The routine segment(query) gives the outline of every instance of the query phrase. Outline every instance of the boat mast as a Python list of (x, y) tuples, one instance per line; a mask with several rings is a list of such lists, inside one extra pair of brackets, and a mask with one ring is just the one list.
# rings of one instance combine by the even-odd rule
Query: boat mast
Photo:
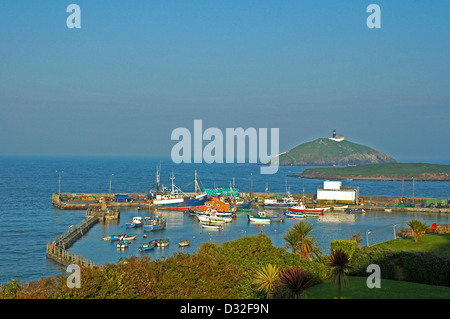
[(195, 170), (195, 178), (194, 183), (195, 181), (194, 185), (195, 183), (195, 195), (197, 195), (198, 191), (200, 188), (199, 184), (198, 186), (197, 175), (197, 170)]
[(156, 181), (157, 187), (157, 191), (160, 191), (160, 172), (158, 166), (157, 166)]
[(174, 182), (173, 182), (175, 178), (174, 176), (173, 169), (172, 172), (172, 176), (170, 178), (171, 180), (172, 194), (174, 193)]

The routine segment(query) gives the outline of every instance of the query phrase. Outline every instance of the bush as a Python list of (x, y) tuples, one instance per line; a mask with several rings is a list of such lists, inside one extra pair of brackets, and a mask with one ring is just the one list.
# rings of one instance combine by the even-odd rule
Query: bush
[(354, 253), (357, 248), (358, 244), (355, 240), (332, 240), (330, 244), (331, 248), (331, 252), (337, 249), (340, 249), (349, 256), (350, 260), (351, 259)]
[(401, 280), (425, 284), (445, 286), (450, 286), (450, 257), (427, 252), (394, 251), (377, 247), (362, 247), (354, 252), (351, 262), (351, 266), (350, 275), (365, 276), (369, 275), (366, 271), (368, 265), (372, 264), (376, 264), (380, 266), (381, 276), (384, 279)]
[(261, 266), (269, 264), (275, 265), (283, 269), (300, 266), (311, 274), (314, 285), (320, 282), (326, 277), (329, 270), (322, 262), (305, 260), (281, 248), (273, 246), (271, 239), (263, 234), (257, 236), (245, 237), (218, 245), (211, 243), (204, 243), (195, 254), (177, 253), (171, 257), (162, 260), (152, 261), (148, 257), (130, 258), (126, 263), (108, 264), (98, 268), (91, 269), (83, 267), (81, 271), (81, 289), (71, 289), (66, 286), (66, 279), (68, 274), (63, 271), (57, 276), (41, 279), (37, 282), (29, 284), (25, 287), (14, 281), (0, 288), (0, 298), (75, 298), (79, 299), (96, 298), (116, 298), (127, 299), (138, 298), (153, 299), (157, 298), (166, 299), (182, 298), (203, 299), (236, 299), (259, 298), (263, 297), (252, 284), (254, 275)]

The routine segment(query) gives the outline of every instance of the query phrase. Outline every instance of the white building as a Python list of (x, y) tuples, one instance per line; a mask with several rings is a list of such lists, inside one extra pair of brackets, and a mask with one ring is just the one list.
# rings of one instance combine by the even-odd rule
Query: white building
[(342, 187), (342, 182), (338, 181), (324, 181), (323, 187), (318, 187), (317, 192), (317, 200), (329, 200), (338, 202), (353, 203), (357, 203), (359, 195), (359, 188)]

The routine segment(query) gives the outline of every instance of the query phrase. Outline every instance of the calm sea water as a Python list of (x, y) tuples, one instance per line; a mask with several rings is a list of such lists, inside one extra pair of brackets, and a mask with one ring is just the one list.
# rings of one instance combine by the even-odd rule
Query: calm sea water
[[(111, 176), (113, 193), (130, 192), (146, 192), (154, 185), (156, 166), (161, 165), (161, 181), (169, 186), (172, 169), (175, 175), (175, 184), (185, 192), (194, 191), (194, 171), (197, 170), (204, 188), (229, 187), (234, 177), (235, 187), (242, 191), (249, 192), (253, 175), (253, 191), (262, 193), (267, 187), (270, 192), (285, 192), (288, 187), (292, 193), (315, 193), (318, 186), (322, 186), (323, 180), (317, 180), (286, 177), (290, 174), (300, 173), (307, 167), (280, 167), (278, 173), (273, 175), (260, 175), (258, 164), (173, 164), (170, 159), (149, 158), (45, 157), (0, 157), (0, 239), (3, 244), (0, 248), (0, 285), (14, 278), (24, 282), (59, 273), (61, 266), (46, 258), (45, 252), (46, 243), (56, 236), (64, 232), (72, 225), (78, 224), (84, 217), (85, 211), (61, 211), (51, 206), (51, 194), (59, 190), (57, 170), (65, 172), (61, 174), (61, 192), (109, 192)], [(284, 246), (283, 235), (296, 221), (288, 218), (284, 223), (275, 223), (265, 226), (248, 223), (245, 213), (238, 214), (232, 223), (225, 225), (224, 231), (204, 231), (196, 219), (182, 212), (158, 210), (168, 221), (166, 230), (146, 233), (148, 237), (143, 239), (144, 229), (126, 229), (125, 224), (135, 216), (151, 216), (155, 212), (130, 209), (122, 210), (119, 223), (109, 225), (97, 224), (80, 240), (73, 245), (69, 250), (102, 264), (118, 261), (120, 257), (139, 256), (138, 246), (151, 239), (169, 238), (171, 243), (168, 247), (155, 249), (145, 253), (153, 258), (167, 257), (177, 252), (194, 253), (204, 241), (220, 243), (244, 236), (255, 235), (262, 232), (270, 236), (275, 246)], [(448, 215), (370, 212), (364, 215), (328, 214), (323, 218), (307, 218), (313, 224), (314, 236), (325, 253), (329, 250), (330, 241), (336, 239), (347, 239), (352, 232), (372, 230), (368, 239), (370, 244), (393, 238), (393, 223), (398, 228), (412, 218), (418, 218), (430, 223), (449, 223)], [(361, 195), (386, 196), (402, 196), (402, 182), (389, 181), (343, 181), (343, 186), (359, 186)], [(424, 182), (416, 181), (414, 195), (418, 197), (450, 198), (450, 182)], [(103, 236), (121, 233), (137, 233), (137, 239), (126, 249), (119, 251), (113, 243), (102, 241)], [(405, 196), (412, 197), (412, 182), (405, 182)], [(178, 242), (189, 238), (191, 245), (183, 249), (178, 247)], [(279, 214), (283, 211), (272, 211)], [(364, 245), (367, 239), (364, 235)]]

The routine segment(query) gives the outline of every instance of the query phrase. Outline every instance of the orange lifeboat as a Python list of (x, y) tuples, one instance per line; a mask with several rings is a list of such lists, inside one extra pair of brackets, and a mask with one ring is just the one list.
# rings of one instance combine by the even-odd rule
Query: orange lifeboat
[(225, 212), (230, 211), (231, 207), (231, 205), (230, 204), (223, 201), (216, 197), (214, 197), (210, 200), (205, 202), (205, 204), (206, 205), (197, 207), (198, 210), (205, 211), (208, 209), (214, 209), (219, 212)]

